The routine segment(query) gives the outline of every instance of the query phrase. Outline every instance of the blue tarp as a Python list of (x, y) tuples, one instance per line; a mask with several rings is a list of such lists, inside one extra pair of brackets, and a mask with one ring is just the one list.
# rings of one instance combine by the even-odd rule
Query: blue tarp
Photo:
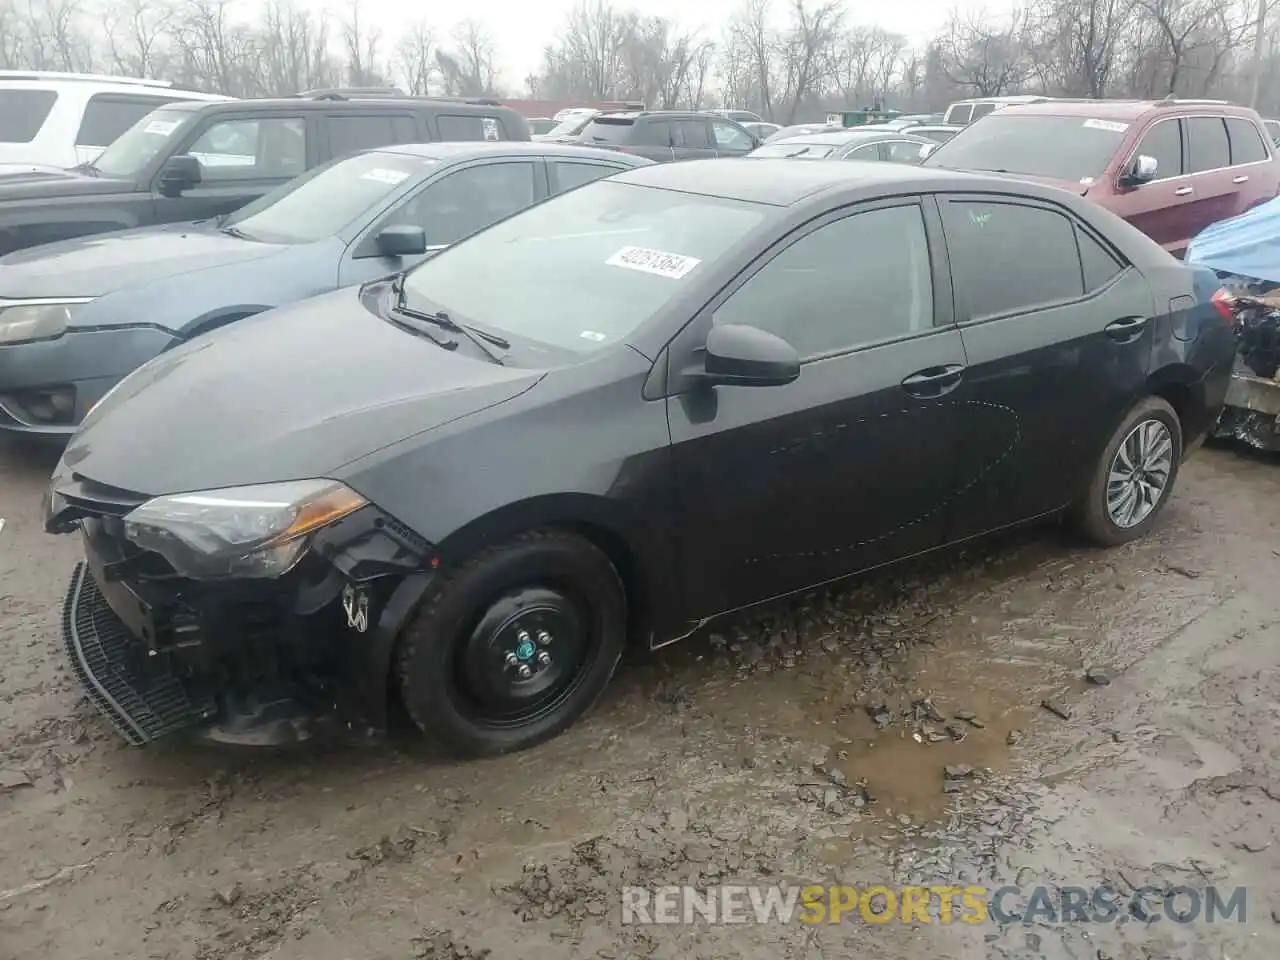
[(1205, 266), (1216, 271), (1273, 283), (1280, 283), (1280, 196), (1239, 216), (1209, 226), (1193, 239), (1185, 254), (1185, 261)]

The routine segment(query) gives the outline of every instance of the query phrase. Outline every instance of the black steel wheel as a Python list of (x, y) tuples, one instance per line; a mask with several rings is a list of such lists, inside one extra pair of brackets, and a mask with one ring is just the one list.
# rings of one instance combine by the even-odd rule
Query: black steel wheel
[(619, 660), (625, 642), (626, 600), (621, 582), (606, 555), (583, 537), (559, 532), (535, 532), (482, 552), (449, 575), (423, 606), (401, 638), (397, 661), (401, 698), (417, 726), (451, 752), (462, 757), (486, 756), (524, 749), (558, 734), (589, 709), (605, 688)]

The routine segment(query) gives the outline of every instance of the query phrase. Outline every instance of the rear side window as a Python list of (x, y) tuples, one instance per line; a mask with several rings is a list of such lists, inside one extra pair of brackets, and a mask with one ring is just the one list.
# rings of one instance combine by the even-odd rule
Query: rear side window
[(1179, 120), (1168, 120), (1155, 124), (1146, 131), (1141, 140), (1135, 155), (1148, 155), (1157, 161), (1156, 180), (1180, 176), (1184, 171), (1182, 142), (1179, 127)]
[(994, 111), (996, 105), (992, 103), (981, 103), (974, 106), (972, 112), (971, 120), (975, 120)]
[(672, 123), (676, 133), (676, 145), (694, 148), (710, 148), (712, 145), (706, 122), (698, 120), (679, 120)]
[(476, 115), (439, 115), (436, 119), (441, 141), (496, 141), (506, 139), (501, 125), (496, 118)]
[(1236, 117), (1229, 117), (1225, 119), (1230, 146), (1230, 159), (1232, 165), (1258, 162), (1267, 159), (1267, 152), (1258, 129), (1254, 123), (1244, 118)]
[(638, 125), (635, 129), (633, 142), (638, 145), (655, 146), (669, 148), (673, 142), (672, 125), (666, 121), (651, 121)]
[(1184, 120), (1187, 128), (1190, 164), (1187, 172), (1194, 173), (1221, 169), (1230, 165), (1230, 150), (1224, 120), (1220, 117), (1191, 117)]
[[(1073, 223), (1065, 216), (1047, 209), (1007, 202), (948, 200), (941, 205), (959, 319), (976, 320), (1034, 308), (1041, 305), (1082, 296), (1084, 291)], [(1011, 271), (1007, 265), (1017, 263), (1019, 268)], [(1035, 243), (1027, 243), (1027, 237), (1035, 237)]]
[(333, 156), (340, 156), (351, 152), (403, 143), (413, 139), (416, 128), (411, 118), (391, 115), (370, 115), (366, 116), (336, 116), (328, 118), (330, 151)]
[[(613, 144), (627, 144), (630, 140), (635, 123), (631, 118), (619, 118), (597, 117), (591, 121), (584, 130), (582, 136), (583, 141)], [(643, 124), (640, 129), (645, 131), (654, 126), (653, 124)], [(650, 144), (649, 134), (642, 141)], [(669, 141), (663, 143), (664, 146), (669, 145)]]
[(0, 89), (0, 143), (29, 143), (34, 140), (52, 109), (58, 94), (51, 90), (27, 89)]
[(966, 124), (970, 121), (973, 108), (971, 104), (950, 107), (945, 118), (946, 122), (952, 124)]
[(563, 192), (618, 172), (623, 168), (617, 166), (588, 162), (555, 160), (553, 170), (556, 180), (557, 192)]
[(106, 147), (111, 144), (141, 119), (166, 102), (160, 98), (128, 98), (112, 95), (95, 95), (87, 102), (76, 139), (76, 146)]
[(1085, 291), (1092, 292), (1101, 288), (1124, 269), (1124, 265), (1107, 249), (1098, 241), (1085, 231), (1077, 226), (1076, 233)]

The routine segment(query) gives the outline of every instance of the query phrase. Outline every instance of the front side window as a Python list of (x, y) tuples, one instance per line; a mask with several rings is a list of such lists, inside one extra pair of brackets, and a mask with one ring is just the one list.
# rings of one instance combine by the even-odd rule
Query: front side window
[(367, 214), (408, 181), (422, 176), (436, 161), (425, 158), (392, 153), (368, 152), (330, 162), (268, 193), (231, 215), (224, 223), (224, 228), (234, 228), (252, 239), (274, 243), (308, 243), (331, 237)]
[(910, 141), (890, 141), (885, 144), (887, 152), (887, 159), (892, 162), (913, 163), (918, 163), (920, 159), (920, 151), (923, 145)]
[(961, 320), (974, 320), (1021, 311), (1084, 295), (1082, 273), (1073, 224), (1066, 216), (1047, 209), (1006, 202), (949, 200), (942, 203), (942, 217), (952, 272), (953, 288)]
[(421, 310), (446, 310), (453, 318), (574, 353), (588, 353), (623, 339), (703, 276), (735, 246), (748, 242), (767, 217), (779, 215), (776, 207), (645, 187), (612, 180), (602, 180), (562, 194), (530, 208), (446, 250), (413, 270), (405, 281), (406, 306)]
[(1144, 133), (1135, 154), (1149, 156), (1157, 161), (1156, 179), (1166, 179), (1180, 176), (1184, 173), (1183, 152), (1179, 120), (1171, 119), (1155, 124)]
[(754, 274), (715, 311), (716, 324), (741, 324), (766, 330), (790, 342), (803, 358), (853, 348), (928, 329), (933, 325), (933, 293), (928, 244), (920, 206), (911, 204), (857, 213), (821, 227), (793, 242)]
[(982, 123), (969, 126), (938, 148), (924, 163), (929, 166), (1011, 173), (1077, 182), (1101, 176), (1125, 139), (1127, 123), (1074, 116), (1019, 115), (1016, 110), (1004, 110), (984, 118)]
[(712, 129), (716, 145), (720, 149), (731, 152), (746, 152), (752, 148), (752, 142), (749, 136), (742, 130), (731, 124), (712, 120)]
[(422, 226), (429, 246), (452, 244), (534, 203), (536, 166), (530, 160), (481, 164), (448, 174), (430, 183), (393, 215), (387, 223)]
[(843, 153), (842, 158), (847, 160), (876, 161), (880, 160), (880, 143), (862, 144)]
[(15, 88), (0, 90), (0, 143), (31, 143), (39, 132), (57, 100), (57, 93), (52, 90)]
[(185, 151), (200, 161), (203, 181), (218, 181), (244, 179), (276, 179), (293, 178), (306, 170), (306, 145), (305, 122), (302, 118), (260, 118), (256, 119), (231, 119), (215, 122)]

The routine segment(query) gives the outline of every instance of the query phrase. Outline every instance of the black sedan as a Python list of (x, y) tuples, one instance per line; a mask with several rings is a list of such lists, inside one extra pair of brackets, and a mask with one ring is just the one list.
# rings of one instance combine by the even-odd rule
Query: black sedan
[(837, 130), (799, 136), (788, 139), (774, 139), (752, 151), (748, 156), (756, 158), (866, 160), (917, 163), (921, 160), (921, 147), (936, 145), (933, 140), (910, 133), (881, 129), (863, 129)]
[(1094, 204), (1053, 188), (996, 177), (902, 165), (715, 160), (641, 167), (560, 195), (490, 227), (407, 273), (263, 314), (161, 355), (124, 380), (87, 418), (55, 469), (45, 516), (49, 532), (82, 531), (86, 558), (73, 575), (64, 618), (67, 650), (91, 698), (138, 745), (186, 726), (260, 742), (330, 703), (380, 729), (396, 696), (423, 731), (464, 756), (526, 748), (566, 728), (601, 695), (627, 643), (656, 647), (688, 635), (713, 617), (1002, 528), (1066, 513), (1094, 543), (1116, 545), (1149, 533), (1167, 502), (1183, 458), (1206, 434), (1222, 407), (1235, 349), (1210, 271), (1177, 262), (1144, 235)]

